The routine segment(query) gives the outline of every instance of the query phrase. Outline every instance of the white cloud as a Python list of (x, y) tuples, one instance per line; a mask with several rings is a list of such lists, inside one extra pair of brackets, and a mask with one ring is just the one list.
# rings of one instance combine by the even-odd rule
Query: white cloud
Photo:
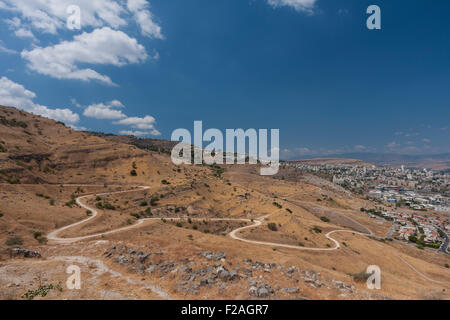
[(163, 39), (162, 31), (160, 26), (155, 22), (152, 14), (149, 9), (149, 3), (145, 0), (127, 0), (127, 7), (130, 12), (132, 12), (136, 21), (140, 27), (142, 35), (153, 38)]
[(135, 39), (130, 37), (121, 31), (113, 30), (109, 27), (99, 28), (90, 33), (85, 32), (80, 35), (75, 36), (73, 41), (64, 41), (56, 45), (43, 48), (38, 47), (30, 51), (25, 50), (21, 53), (22, 57), (28, 61), (28, 67), (36, 72), (59, 79), (76, 79), (85, 81), (96, 80), (103, 82), (109, 85), (115, 85), (108, 76), (100, 74), (94, 70), (88, 68), (82, 69), (78, 68), (78, 64), (95, 64), (121, 66), (143, 62), (147, 59), (147, 54), (145, 48)]
[(107, 103), (92, 104), (86, 108), (83, 114), (84, 116), (99, 119), (117, 120), (112, 124), (128, 126), (138, 130), (124, 130), (120, 131), (120, 134), (127, 135), (141, 136), (150, 135), (158, 136), (162, 134), (155, 128), (156, 121), (154, 117), (147, 115), (143, 118), (137, 117), (128, 117), (122, 110), (118, 110), (118, 108), (124, 108), (124, 106), (119, 100), (114, 100)]
[(16, 30), (15, 31), (14, 33), (17, 37), (22, 38), (29, 38), (35, 41), (37, 41), (37, 40), (33, 33), (29, 30), (25, 28), (20, 28)]
[[(123, 125), (129, 126), (135, 129), (139, 129), (139, 131), (133, 131), (136, 132), (143, 132), (143, 130), (151, 130), (145, 134), (147, 135), (151, 135), (158, 136), (162, 134), (155, 128), (156, 119), (151, 116), (147, 115), (146, 116), (142, 118), (138, 117), (128, 117), (119, 121), (114, 122), (114, 124)], [(126, 132), (132, 132), (130, 131), (123, 131)], [(132, 134), (135, 135), (137, 134)]]
[(0, 8), (19, 14), (23, 21), (22, 22), (27, 24), (31, 27), (44, 33), (57, 34), (58, 29), (63, 29), (66, 25), (66, 20), (68, 16), (67, 9), (70, 5), (78, 5), (82, 10), (82, 27), (95, 27), (109, 26), (113, 28), (119, 28), (127, 25), (126, 19), (122, 16), (127, 13), (125, 8), (121, 5), (121, 1), (109, 0), (12, 0), (3, 0), (4, 4)]
[(430, 143), (432, 141), (430, 139), (426, 138), (422, 139), (422, 141), (426, 143)]
[(20, 27), (21, 25), (21, 20), (19, 18), (15, 17), (14, 17), (10, 19), (5, 19), (4, 22), (12, 29), (16, 29)]
[(124, 107), (120, 101), (115, 100), (106, 104), (102, 103), (96, 104), (91, 105), (86, 108), (83, 114), (84, 116), (93, 118), (98, 119), (122, 119), (127, 117), (121, 110), (116, 110), (113, 108)]
[(107, 26), (115, 29), (119, 29), (127, 26), (129, 21), (134, 19), (139, 26), (143, 35), (153, 38), (163, 39), (161, 28), (154, 20), (153, 15), (149, 9), (149, 3), (145, 0), (47, 0), (3, 0), (0, 4), (0, 9), (7, 10), (20, 16), (20, 20), (17, 16), (7, 22), (14, 24), (16, 29), (21, 25), (25, 25), (40, 32), (57, 35), (59, 29), (66, 28), (66, 22), (68, 17), (67, 8), (72, 5), (78, 5), (81, 9), (81, 27), (99, 28)]
[(154, 129), (154, 125), (156, 121), (152, 116), (147, 115), (143, 118), (135, 117), (129, 117), (119, 121), (115, 122), (115, 124), (125, 125), (130, 126), (137, 129), (144, 130), (152, 130)]
[(275, 8), (283, 6), (288, 6), (293, 8), (297, 11), (302, 11), (306, 12), (311, 13), (313, 12), (314, 6), (317, 0), (267, 0), (268, 3)]
[(54, 109), (41, 105), (37, 104), (33, 101), (36, 97), (35, 93), (26, 89), (21, 85), (12, 81), (6, 77), (2, 77), (0, 80), (0, 104), (7, 106), (11, 106), (39, 115), (59, 121), (65, 122), (69, 124), (76, 124), (79, 120), (79, 115), (68, 109), (60, 109), (58, 108)]
[(3, 52), (9, 54), (17, 54), (18, 52), (14, 50), (7, 48), (4, 44), (2, 40), (0, 40), (0, 52)]

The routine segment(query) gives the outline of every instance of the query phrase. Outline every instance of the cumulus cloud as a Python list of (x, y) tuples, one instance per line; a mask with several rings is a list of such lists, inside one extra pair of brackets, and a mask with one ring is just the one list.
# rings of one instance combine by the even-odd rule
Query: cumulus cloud
[(87, 117), (98, 119), (113, 119), (113, 120), (126, 118), (126, 115), (120, 110), (114, 109), (118, 107), (124, 107), (120, 101), (115, 100), (106, 104), (102, 103), (97, 104), (93, 104), (87, 107), (84, 111), (83, 115)]
[[(143, 133), (143, 130), (146, 130), (145, 135), (149, 135), (158, 136), (162, 134), (155, 128), (156, 119), (151, 116), (148, 115), (142, 118), (138, 117), (128, 117), (119, 121), (114, 122), (114, 124), (130, 126), (130, 127), (135, 129), (139, 129), (141, 131), (133, 131), (135, 132), (139, 132)], [(130, 131), (123, 131), (126, 132), (132, 132)]]
[(90, 33), (85, 32), (74, 37), (73, 41), (64, 41), (56, 45), (43, 48), (39, 47), (35, 48), (30, 51), (24, 50), (21, 54), (24, 59), (27, 60), (29, 68), (39, 73), (59, 79), (76, 79), (85, 81), (96, 80), (100, 81), (109, 85), (115, 85), (108, 76), (100, 74), (94, 70), (89, 68), (79, 68), (78, 64), (89, 64), (112, 65), (120, 67), (129, 64), (141, 63), (147, 59), (147, 54), (145, 48), (135, 39), (130, 37), (121, 31), (115, 30), (108, 27), (100, 28)]
[(52, 119), (70, 124), (76, 124), (79, 120), (79, 115), (68, 109), (62, 109), (58, 108), (54, 109), (38, 104), (33, 101), (36, 97), (35, 93), (26, 89), (20, 84), (16, 83), (5, 77), (1, 77), (0, 80), (0, 104), (7, 106), (16, 107), (23, 110)]
[(112, 124), (127, 126), (138, 130), (121, 130), (119, 134), (126, 135), (142, 136), (149, 135), (158, 136), (162, 134), (155, 128), (156, 121), (154, 117), (147, 115), (143, 118), (139, 117), (129, 117), (121, 110), (119, 110), (125, 106), (118, 100), (114, 100), (107, 103), (100, 103), (89, 105), (84, 111), (83, 115), (87, 117), (98, 119), (117, 120)]
[(162, 31), (160, 26), (155, 22), (152, 14), (149, 9), (149, 3), (145, 0), (127, 0), (127, 7), (130, 12), (132, 12), (137, 23), (140, 27), (142, 35), (153, 38), (163, 39)]
[(71, 0), (3, 0), (4, 4), (1, 8), (20, 15), (21, 19), (31, 27), (44, 33), (57, 34), (58, 29), (63, 29), (66, 25), (66, 20), (68, 16), (67, 11), (68, 6), (76, 4), (82, 9), (82, 26), (96, 27), (109, 26), (113, 28), (119, 28), (128, 24), (123, 16), (126, 12), (125, 8), (121, 5), (120, 1), (110, 0), (79, 0), (75, 1)]
[[(40, 32), (57, 35), (59, 29), (65, 28), (68, 15), (67, 8), (72, 5), (77, 5), (82, 9), (81, 22), (82, 27), (100, 28), (106, 26), (117, 29), (127, 26), (132, 17), (140, 27), (142, 34), (149, 37), (163, 39), (161, 28), (154, 20), (153, 15), (150, 10), (148, 1), (144, 0), (130, 0), (126, 1), (120, 0), (35, 0), (5, 0), (0, 3), (0, 9), (7, 10), (20, 16), (22, 23)], [(19, 17), (15, 17), (15, 22), (20, 21)]]
[(125, 119), (115, 122), (115, 124), (118, 124), (130, 126), (137, 129), (145, 130), (149, 130), (154, 129), (155, 120), (156, 119), (151, 116), (148, 115), (142, 118), (136, 117), (129, 117)]
[(317, 0), (267, 0), (267, 1), (271, 6), (275, 8), (284, 6), (288, 6), (293, 8), (297, 11), (301, 11), (311, 13), (313, 12), (314, 6)]
[(37, 40), (33, 33), (29, 30), (25, 28), (20, 28), (16, 30), (15, 31), (14, 33), (17, 37), (22, 38), (29, 38), (35, 41), (37, 41)]

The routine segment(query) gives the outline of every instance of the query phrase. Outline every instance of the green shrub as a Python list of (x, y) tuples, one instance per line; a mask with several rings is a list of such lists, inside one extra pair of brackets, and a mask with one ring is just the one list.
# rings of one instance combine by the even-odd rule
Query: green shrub
[(13, 237), (8, 238), (6, 242), (6, 245), (11, 246), (19, 246), (23, 244), (23, 239), (21, 237), (17, 236), (13, 236)]
[(33, 235), (35, 239), (37, 239), (41, 237), (42, 237), (42, 232), (36, 231)]
[(317, 233), (321, 233), (322, 231), (320, 228), (314, 227), (312, 230)]
[(157, 205), (159, 200), (157, 196), (155, 196), (151, 198), (150, 203), (151, 206), (155, 206)]
[(140, 204), (141, 207), (144, 207), (148, 205), (147, 201), (142, 201)]
[(19, 184), (20, 182), (21, 181), (17, 178), (13, 177), (14, 178), (9, 178), (8, 181), (10, 184)]
[(136, 218), (136, 219), (140, 219), (140, 215), (137, 213), (131, 213), (130, 215)]
[(273, 201), (273, 205), (281, 209), (282, 207), (282, 205), (278, 204), (280, 203), (274, 202)]
[(330, 219), (326, 217), (324, 217), (324, 216), (320, 218), (323, 222), (330, 222)]
[(31, 300), (32, 300), (37, 296), (46, 297), (49, 292), (54, 289), (56, 289), (61, 292), (63, 291), (62, 287), (60, 283), (56, 284), (58, 285), (53, 285), (53, 284), (46, 286), (41, 286), (36, 290), (28, 290), (22, 297), (22, 299)]
[(135, 169), (134, 169), (130, 171), (130, 175), (133, 176), (137, 176), (137, 173)]
[(369, 277), (372, 275), (368, 273), (365, 272), (367, 271), (362, 271), (362, 272), (354, 274), (351, 274), (352, 278), (357, 282), (366, 282)]
[(68, 201), (65, 205), (71, 208), (76, 204), (76, 201), (72, 199), (73, 200)]
[(268, 229), (272, 231), (278, 231), (277, 225), (274, 223), (268, 223)]
[(288, 208), (286, 208), (286, 211), (290, 213), (292, 213), (292, 210)]

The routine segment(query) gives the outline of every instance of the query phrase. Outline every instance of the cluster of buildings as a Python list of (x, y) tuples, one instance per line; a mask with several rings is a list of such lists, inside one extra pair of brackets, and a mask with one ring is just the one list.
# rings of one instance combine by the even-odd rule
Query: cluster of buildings
[(445, 222), (442, 222), (434, 218), (430, 218), (419, 215), (412, 216), (407, 213), (397, 214), (394, 219), (393, 234), (397, 233), (400, 238), (405, 240), (409, 240), (410, 236), (416, 236), (417, 238), (424, 237), (424, 243), (438, 243), (442, 241), (441, 237), (439, 231), (438, 233), (439, 228), (443, 228), (448, 227), (450, 230), (450, 225), (445, 225)]
[(450, 212), (450, 173), (423, 169), (414, 169), (402, 167), (398, 168), (392, 167), (387, 167), (340, 164), (307, 164), (300, 162), (290, 162), (285, 165), (292, 167), (314, 173), (320, 173), (329, 177), (334, 183), (342, 186), (354, 192), (365, 194), (371, 198), (401, 206), (409, 207), (416, 210), (430, 210)]

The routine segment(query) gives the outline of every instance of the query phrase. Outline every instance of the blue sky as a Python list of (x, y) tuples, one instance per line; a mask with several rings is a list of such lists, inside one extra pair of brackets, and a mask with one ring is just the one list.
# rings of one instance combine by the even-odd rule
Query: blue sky
[[(204, 128), (280, 128), (281, 157), (288, 158), (349, 152), (390, 152), (417, 154), (449, 152), (450, 104), (450, 3), (446, 1), (430, 1), (298, 0), (158, 0), (98, 1), (78, 0), (2, 0), (0, 4), (0, 102), (64, 121), (75, 128), (169, 139), (173, 130), (179, 128), (192, 129), (194, 120), (202, 120)], [(366, 8), (374, 3), (381, 8), (382, 30), (367, 30), (366, 25)], [(66, 7), (76, 3), (81, 9), (81, 30), (68, 30), (65, 25), (67, 17)]]

